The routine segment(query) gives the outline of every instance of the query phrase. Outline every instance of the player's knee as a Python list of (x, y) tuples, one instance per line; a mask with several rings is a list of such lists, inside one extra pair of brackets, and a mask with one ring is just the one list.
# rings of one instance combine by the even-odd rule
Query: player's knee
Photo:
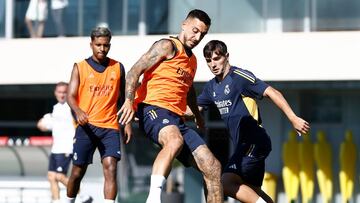
[(182, 149), (184, 142), (183, 138), (179, 136), (176, 137), (172, 140), (169, 142), (168, 146), (172, 148), (175, 151), (180, 151)]
[(220, 182), (221, 176), (221, 165), (219, 161), (214, 157), (207, 160), (209, 162), (205, 165), (209, 166), (204, 170), (205, 176), (205, 177), (211, 181), (213, 181)]
[(61, 173), (56, 173), (55, 178), (56, 176), (56, 181), (60, 181), (65, 178), (65, 175)]
[(240, 185), (244, 183), (244, 181), (238, 176), (232, 175), (234, 174), (224, 173), (221, 178), (221, 182), (223, 186), (224, 192), (225, 195), (229, 196), (233, 195), (232, 192), (233, 192), (233, 188), (238, 188)]
[(221, 180), (221, 182), (223, 186), (224, 195), (229, 196), (233, 196), (232, 191), (234, 190), (232, 189), (235, 183), (230, 179), (222, 177)]
[(55, 182), (56, 180), (56, 174), (54, 173), (48, 173), (47, 177), (50, 182)]
[(115, 174), (117, 169), (117, 168), (115, 164), (106, 164), (105, 166), (104, 164), (104, 169), (106, 173), (111, 174)]
[(77, 180), (81, 180), (85, 173), (86, 169), (80, 169), (76, 170), (72, 170), (71, 174), (71, 178)]
[(169, 149), (172, 154), (178, 154), (181, 150), (184, 144), (184, 141), (182, 137), (177, 135), (171, 135), (167, 140), (163, 142), (163, 148)]
[(105, 157), (107, 158), (104, 158), (102, 162), (103, 162), (104, 175), (107, 176), (104, 178), (111, 178), (116, 176), (117, 166), (117, 162), (114, 158), (110, 157)]

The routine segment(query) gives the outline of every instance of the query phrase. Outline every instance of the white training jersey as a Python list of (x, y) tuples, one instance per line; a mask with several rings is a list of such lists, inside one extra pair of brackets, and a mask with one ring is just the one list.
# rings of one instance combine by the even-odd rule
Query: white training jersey
[(53, 111), (51, 114), (47, 114), (43, 116), (44, 123), (47, 129), (52, 131), (53, 141), (51, 152), (54, 153), (73, 153), (73, 140), (75, 133), (75, 127), (73, 123), (73, 119), (69, 105), (66, 103), (62, 104), (58, 103), (53, 106)]
[(62, 9), (66, 7), (67, 5), (68, 7), (68, 0), (52, 0), (51, 3), (51, 9), (56, 9), (54, 10), (58, 9)]

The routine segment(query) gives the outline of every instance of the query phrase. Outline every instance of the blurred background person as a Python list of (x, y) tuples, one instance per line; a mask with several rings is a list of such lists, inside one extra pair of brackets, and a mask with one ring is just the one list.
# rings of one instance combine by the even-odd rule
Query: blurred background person
[(63, 14), (64, 10), (68, 5), (68, 0), (51, 0), (51, 11), (57, 34), (58, 37), (62, 37), (65, 36), (65, 30), (63, 20)]
[(30, 0), (30, 2), (27, 9), (25, 17), (25, 22), (29, 32), (31, 38), (41, 38), (43, 35), (45, 24), (45, 22), (47, 18), (47, 12), (48, 14), (47, 7), (47, 1), (45, 0)]
[[(60, 191), (59, 182), (63, 184), (66, 188), (68, 181), (67, 174), (70, 164), (72, 158), (73, 148), (73, 139), (75, 132), (75, 128), (73, 123), (73, 119), (69, 105), (66, 103), (66, 99), (68, 84), (64, 82), (60, 82), (56, 85), (54, 93), (58, 103), (54, 105), (52, 113), (47, 113), (38, 121), (37, 126), (41, 131), (52, 131), (53, 143), (49, 160), (48, 175), (47, 175), (50, 185), (52, 200), (53, 203), (60, 203)], [(81, 202), (87, 202), (91, 201), (89, 196), (80, 196)]]

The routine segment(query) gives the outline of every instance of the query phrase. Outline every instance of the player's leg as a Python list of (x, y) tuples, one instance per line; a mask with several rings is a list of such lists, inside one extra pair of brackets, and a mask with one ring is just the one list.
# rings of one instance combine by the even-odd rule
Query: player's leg
[(147, 203), (160, 203), (161, 195), (162, 188), (171, 170), (172, 163), (175, 158), (181, 150), (183, 145), (183, 140), (179, 130), (177, 126), (173, 125), (168, 126), (164, 127), (160, 130), (159, 135), (159, 142), (162, 147), (157, 155), (153, 164), (150, 186), (150, 191), (147, 199)]
[(66, 187), (68, 183), (68, 179), (69, 179), (65, 174), (61, 173), (56, 173), (56, 180), (61, 183)]
[(182, 148), (183, 144), (183, 139), (179, 130), (177, 126), (173, 125), (169, 125), (161, 129), (159, 133), (159, 142), (162, 147), (155, 160), (153, 165), (152, 172), (153, 175), (161, 175), (167, 178), (171, 170), (171, 166), (173, 161), (177, 155), (178, 155)]
[(196, 163), (197, 167), (203, 175), (206, 189), (205, 193), (207, 202), (210, 203), (215, 202), (213, 203), (223, 202), (223, 190), (220, 179), (221, 173), (221, 165), (219, 161), (214, 156), (206, 145), (201, 145), (196, 149), (192, 152), (194, 159)]
[(75, 198), (79, 191), (81, 181), (86, 172), (88, 164), (92, 164), (93, 155), (96, 148), (96, 140), (97, 140), (96, 136), (90, 128), (88, 123), (88, 125), (82, 126), (79, 125), (76, 129), (73, 148), (74, 153), (72, 158), (73, 164), (70, 177), (69, 178), (67, 186), (67, 192), (68, 202), (74, 202)]
[(252, 187), (255, 192), (266, 202), (269, 203), (273, 203), (273, 202), (272, 198), (268, 195), (262, 190), (261, 191), (261, 187), (249, 186)]
[(224, 173), (222, 176), (222, 181), (224, 189), (224, 193), (225, 195), (233, 198), (245, 203), (254, 203), (258, 201), (258, 200), (261, 202), (261, 199), (264, 199), (267, 202), (263, 197), (259, 200), (259, 196), (260, 198), (262, 196), (257, 193), (261, 191), (259, 191), (253, 190), (255, 189), (248, 185), (242, 180), (242, 178), (236, 174), (232, 173)]
[(104, 128), (94, 127), (98, 135), (102, 135), (100, 141), (98, 145), (98, 149), (100, 153), (102, 161), (103, 171), (105, 181), (104, 182), (104, 202), (110, 203), (115, 201), (117, 194), (118, 189), (117, 184), (117, 165), (120, 158), (120, 135), (118, 130)]
[(69, 200), (69, 202), (73, 203), (79, 190), (81, 181), (86, 172), (87, 168), (88, 165), (77, 165), (73, 164), (70, 177), (69, 178), (67, 186), (67, 196)]
[(104, 180), (104, 197), (107, 202), (114, 201), (117, 195), (117, 188), (118, 190), (117, 183), (117, 165), (118, 161), (116, 158), (109, 156), (102, 159), (103, 170), (105, 182)]
[(56, 171), (56, 180), (61, 183), (66, 187), (68, 182), (68, 178), (66, 174), (67, 174), (71, 162), (72, 156), (72, 154), (68, 154), (62, 153), (63, 154), (58, 154), (56, 157), (57, 162)]
[(144, 130), (147, 136), (155, 143), (161, 146), (161, 149), (157, 155), (153, 164), (152, 173), (150, 183), (150, 189), (148, 197), (146, 203), (161, 203), (161, 193), (163, 185), (171, 170), (172, 163), (175, 158), (181, 150), (183, 145), (183, 139), (181, 134), (177, 126), (180, 120), (179, 116), (165, 109), (154, 106), (142, 104), (138, 108), (138, 114), (140, 127)]
[(251, 203), (260, 202), (273, 202), (270, 197), (265, 194), (260, 188), (262, 184), (263, 179), (265, 170), (265, 159), (268, 153), (269, 152), (262, 152), (261, 148), (254, 144), (240, 144), (237, 148), (224, 169), (224, 172), (222, 176), (222, 182), (224, 189), (224, 194), (238, 200), (242, 202), (247, 202)]
[[(208, 202), (223, 202), (223, 190), (220, 179), (221, 173), (221, 165), (219, 161), (215, 157), (210, 150), (206, 145), (202, 138), (193, 130), (186, 127), (183, 123), (180, 126), (181, 132), (183, 136), (185, 144), (184, 143), (184, 148), (178, 158), (180, 161), (185, 159), (184, 152), (189, 151), (189, 164), (201, 172), (203, 176), (204, 180), (204, 186), (205, 197)], [(184, 161), (182, 161), (185, 165)]]
[[(56, 180), (61, 183), (67, 188), (69, 177), (66, 175), (68, 172), (72, 157), (72, 154), (60, 154), (62, 155), (57, 157), (59, 158), (58, 162), (58, 166), (55, 168), (57, 169), (56, 176)], [(86, 201), (91, 199), (92, 198), (88, 195), (80, 195), (79, 197), (80, 192), (79, 190), (77, 198), (80, 198), (81, 201), (79, 202), (86, 202)]]
[(60, 201), (60, 191), (57, 179), (56, 178), (56, 170), (58, 167), (58, 163), (56, 155), (57, 154), (51, 153), (49, 159), (49, 163), (47, 177), (50, 184), (50, 188), (52, 199), (53, 202)]
[(50, 188), (52, 200), (52, 202), (55, 202), (60, 200), (60, 191), (58, 183), (56, 179), (56, 172), (52, 171), (48, 171), (47, 176), (48, 180), (50, 184)]

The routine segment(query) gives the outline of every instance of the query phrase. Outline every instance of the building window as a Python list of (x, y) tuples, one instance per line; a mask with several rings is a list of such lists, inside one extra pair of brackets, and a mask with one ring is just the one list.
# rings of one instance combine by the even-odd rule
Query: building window
[(318, 92), (316, 93), (306, 93), (301, 96), (301, 114), (312, 123), (316, 123), (339, 124), (342, 122), (342, 97), (338, 95), (329, 93), (326, 94)]

